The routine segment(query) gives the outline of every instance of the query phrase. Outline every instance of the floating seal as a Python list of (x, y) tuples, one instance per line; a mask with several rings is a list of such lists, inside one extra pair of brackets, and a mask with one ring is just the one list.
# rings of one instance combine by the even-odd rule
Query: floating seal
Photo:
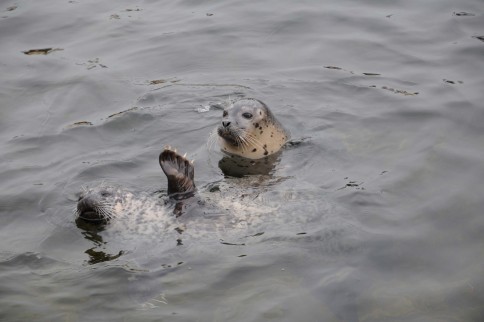
[[(79, 197), (77, 204), (76, 214), (78, 219), (93, 223), (108, 223), (112, 218), (126, 217), (130, 217), (131, 221), (142, 221), (157, 218), (167, 217), (167, 207), (162, 203), (158, 202), (154, 202), (152, 196), (136, 194), (115, 186), (100, 185), (96, 187), (84, 190)], [(174, 211), (175, 215), (180, 216), (184, 210), (185, 204), (183, 201), (188, 199), (193, 196), (196, 188), (194, 182), (194, 170), (193, 163), (177, 153), (173, 150), (167, 148), (159, 155), (159, 163), (168, 180), (168, 194), (170, 198), (177, 201)]]
[[(242, 192), (234, 194), (233, 188), (219, 189), (220, 183), (215, 183), (214, 186), (204, 188), (199, 194), (194, 183), (194, 167), (193, 162), (180, 155), (175, 151), (167, 148), (159, 155), (159, 163), (167, 178), (168, 197), (163, 197), (143, 192), (135, 192), (127, 190), (120, 186), (103, 184), (84, 189), (79, 196), (75, 213), (77, 227), (109, 226), (109, 230), (115, 232), (145, 235), (151, 234), (155, 235), (170, 230), (175, 230), (179, 233), (186, 230), (186, 225), (196, 227), (199, 232), (205, 231), (224, 230), (229, 227), (234, 228), (242, 228), (260, 221), (263, 216), (255, 215), (273, 212), (274, 208), (261, 204), (257, 204), (253, 198), (243, 198)], [(250, 193), (243, 189), (246, 195)]]
[(224, 109), (222, 120), (217, 129), (221, 150), (229, 154), (236, 155), (250, 159), (259, 159), (278, 152), (290, 137), (289, 132), (283, 128), (283, 127), (264, 103), (255, 99), (241, 99)]

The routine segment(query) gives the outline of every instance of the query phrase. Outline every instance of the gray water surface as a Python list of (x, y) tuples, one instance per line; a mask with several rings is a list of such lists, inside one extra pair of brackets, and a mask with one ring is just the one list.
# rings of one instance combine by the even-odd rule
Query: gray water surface
[[(0, 5), (0, 266), (0, 321), (435, 321), (484, 321), (484, 92), (484, 8), (481, 0), (443, 1), (205, 1), (1, 1)], [(76, 225), (73, 212), (81, 187), (107, 181), (161, 200), (166, 196), (166, 180), (158, 164), (158, 155), (167, 143), (195, 158), (195, 176), (201, 198), (227, 201), (230, 216), (240, 215), (234, 208), (240, 201), (242, 214), (253, 202), (252, 225), (217, 233), (204, 226), (189, 226), (182, 236), (171, 230), (140, 236)], [(218, 164), (223, 154), (205, 144), (221, 117), (220, 105), (239, 97), (254, 97), (265, 102), (298, 142), (284, 149), (274, 162), (271, 173), (240, 178), (224, 175)], [(35, 56), (31, 49), (49, 49)]]

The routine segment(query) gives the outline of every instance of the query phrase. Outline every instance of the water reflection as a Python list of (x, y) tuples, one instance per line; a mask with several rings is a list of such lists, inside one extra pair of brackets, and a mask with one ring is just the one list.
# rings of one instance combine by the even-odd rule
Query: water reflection
[(86, 262), (91, 265), (100, 263), (114, 260), (118, 258), (124, 254), (124, 252), (123, 251), (119, 251), (118, 255), (114, 255), (108, 254), (103, 251), (98, 251), (94, 249), (96, 248), (92, 248), (85, 251), (85, 252), (89, 257), (90, 259)]
[(222, 171), (225, 176), (241, 178), (242, 177), (250, 175), (270, 175), (274, 172), (275, 168), (280, 161), (281, 151), (263, 158), (254, 160), (245, 158), (239, 156), (231, 155), (226, 155), (219, 161), (218, 166)]
[(86, 250), (84, 253), (88, 255), (90, 259), (86, 262), (90, 265), (111, 261), (117, 259), (125, 253), (121, 250), (116, 254), (109, 254), (102, 250), (98, 250), (98, 248), (106, 244), (108, 242), (103, 241), (103, 237), (99, 233), (105, 230), (106, 223), (95, 223), (89, 222), (78, 217), (75, 222), (78, 228), (83, 231), (82, 234), (86, 240), (92, 242), (95, 246)]
[(278, 164), (280, 163), (282, 155), (285, 150), (296, 148), (311, 141), (311, 137), (301, 137), (303, 138), (292, 139), (285, 143), (282, 149), (275, 153), (259, 159), (249, 159), (239, 156), (226, 153), (222, 151), (225, 155), (219, 160), (218, 165), (225, 176), (240, 178), (251, 175), (259, 175), (272, 176)]

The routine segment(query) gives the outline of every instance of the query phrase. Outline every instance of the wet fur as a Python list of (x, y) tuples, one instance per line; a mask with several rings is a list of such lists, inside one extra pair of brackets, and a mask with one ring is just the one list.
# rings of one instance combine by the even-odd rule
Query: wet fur
[[(227, 153), (244, 157), (250, 159), (259, 159), (278, 152), (287, 141), (290, 135), (277, 120), (267, 106), (261, 101), (254, 99), (243, 99), (235, 102), (231, 105), (224, 109), (222, 121), (215, 131), (218, 136), (218, 141), (222, 151)], [(208, 142), (215, 139), (215, 134), (213, 131)], [(245, 116), (250, 114), (250, 118)]]
[[(132, 204), (139, 201), (139, 197), (134, 197), (132, 193), (127, 192), (118, 187), (102, 184), (93, 188), (84, 188), (78, 200), (75, 212), (77, 218), (94, 223), (107, 223), (120, 212), (127, 209), (136, 209)], [(176, 200), (183, 200), (191, 197), (195, 191), (194, 174), (194, 169), (193, 162), (180, 155), (169, 147), (166, 147), (159, 156), (159, 163), (168, 180), (168, 193), (170, 197)], [(155, 205), (151, 207), (154, 213), (163, 213), (164, 207), (160, 205)], [(178, 204), (175, 208), (175, 213), (178, 217), (183, 209), (183, 204)], [(139, 207), (146, 211), (140, 203)]]

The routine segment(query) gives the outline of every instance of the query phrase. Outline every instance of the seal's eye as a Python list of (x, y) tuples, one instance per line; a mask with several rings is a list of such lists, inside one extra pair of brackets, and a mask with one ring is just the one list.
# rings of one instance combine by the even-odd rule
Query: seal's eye
[(107, 191), (102, 191), (101, 194), (102, 197), (107, 197), (111, 196), (111, 193)]
[(250, 113), (246, 112), (247, 113), (243, 113), (242, 116), (247, 119), (250, 119), (254, 116)]
[(223, 113), (223, 117), (226, 117), (228, 114), (228, 112), (224, 110)]

